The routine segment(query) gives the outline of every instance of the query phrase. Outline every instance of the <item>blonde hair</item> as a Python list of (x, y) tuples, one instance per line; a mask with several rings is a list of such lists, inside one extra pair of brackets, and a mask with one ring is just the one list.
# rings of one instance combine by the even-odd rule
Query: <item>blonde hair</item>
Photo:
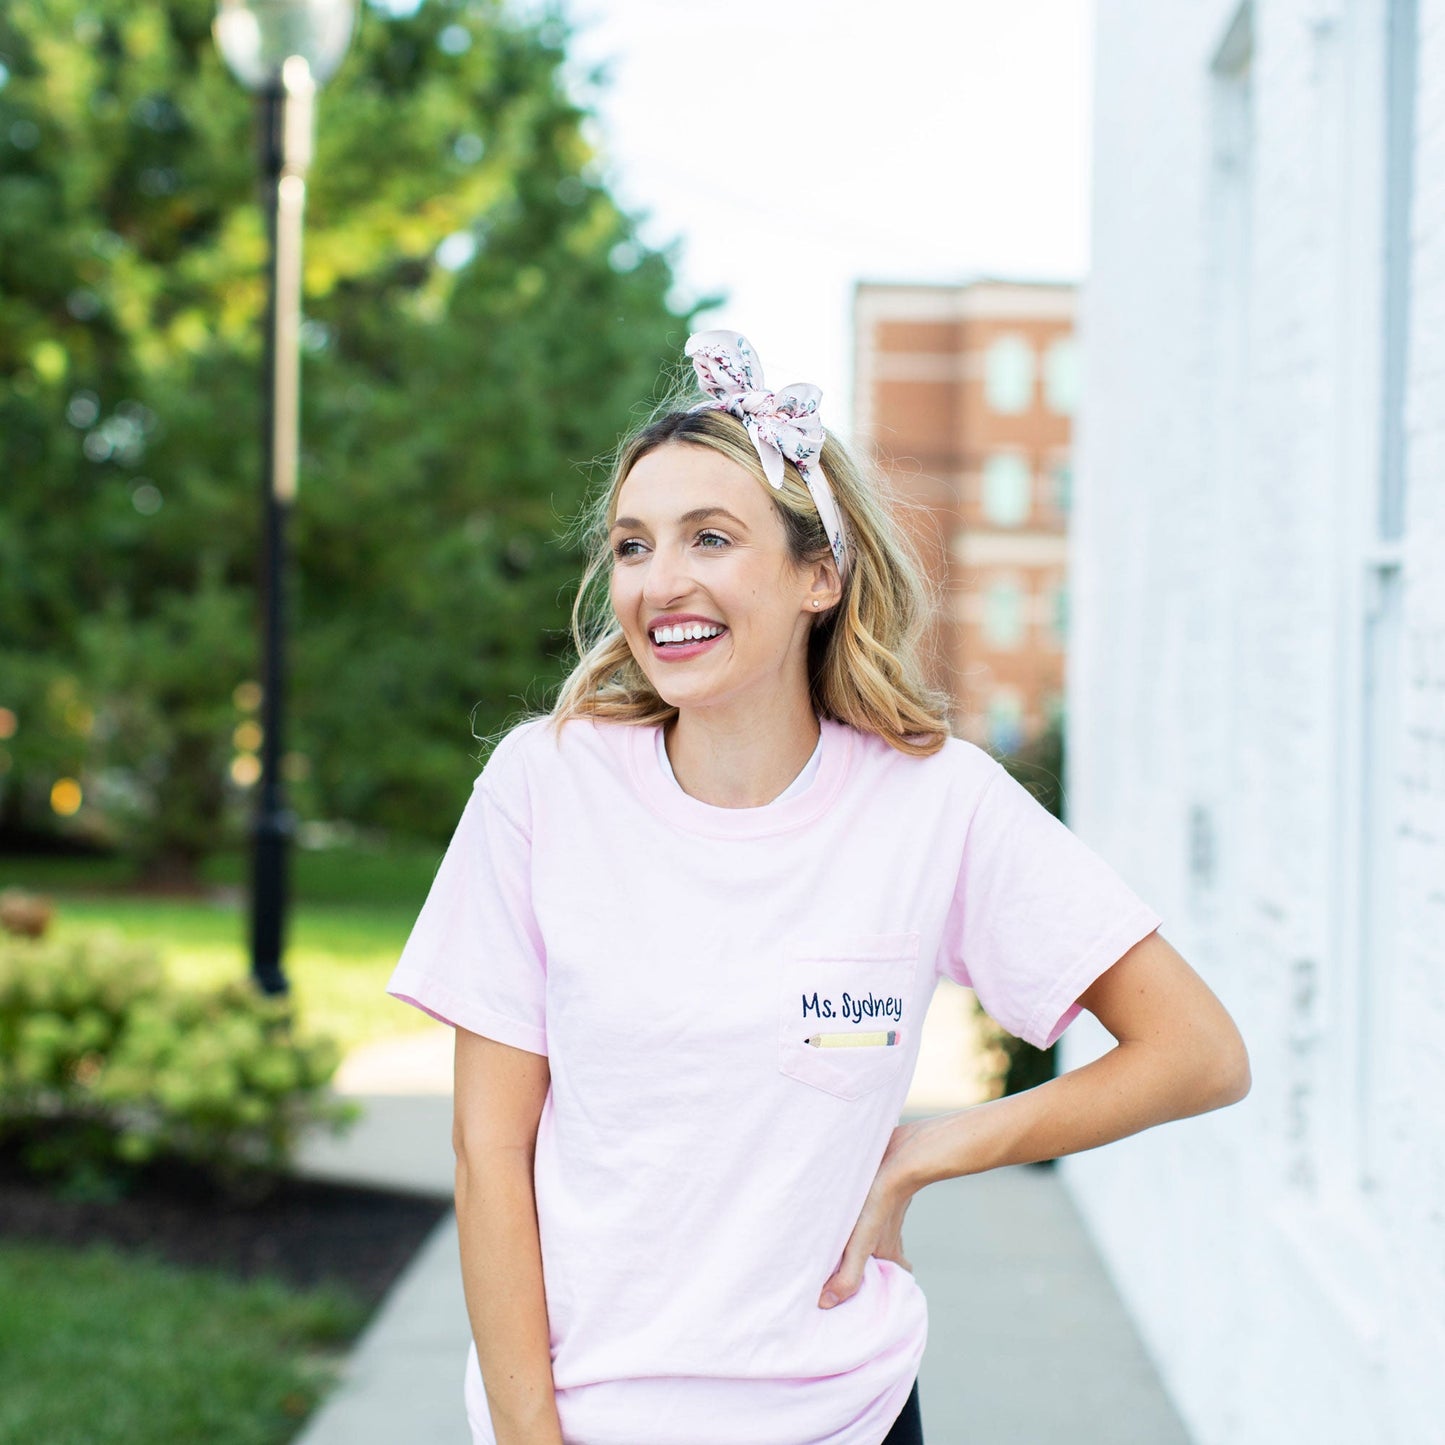
[[(928, 685), (921, 666), (921, 641), (939, 597), (893, 509), (907, 504), (884, 492), (881, 473), (865, 468), (833, 434), (827, 431), (819, 458), (841, 512), (852, 559), (839, 604), (814, 617), (808, 651), (808, 682), (815, 712), (882, 737), (903, 753), (924, 757), (940, 750), (951, 733), (949, 694)], [(783, 521), (789, 558), (799, 569), (832, 556), (814, 501), (793, 462), (785, 461), (783, 487), (771, 487), (743, 422), (723, 410), (687, 410), (691, 398), (675, 391), (644, 421), (619, 442), (604, 490), (586, 505), (567, 535), (580, 538), (587, 559), (572, 609), (571, 632), (577, 659), (551, 708), (517, 720), (549, 716), (558, 734), (567, 719), (587, 716), (642, 725), (670, 722), (679, 709), (660, 698), (634, 657), (610, 603), (610, 570), (615, 561), (609, 538), (621, 486), (638, 460), (664, 444), (710, 447), (748, 471), (768, 495)]]

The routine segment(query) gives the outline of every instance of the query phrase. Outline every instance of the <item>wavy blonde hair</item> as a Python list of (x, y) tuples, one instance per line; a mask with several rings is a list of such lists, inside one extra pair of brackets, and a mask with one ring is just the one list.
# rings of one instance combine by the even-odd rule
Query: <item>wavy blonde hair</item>
[[(826, 432), (819, 460), (830, 481), (853, 556), (839, 604), (814, 617), (807, 656), (810, 695), (816, 713), (882, 737), (903, 753), (922, 757), (939, 751), (951, 734), (949, 695), (925, 682), (920, 646), (931, 612), (942, 600), (895, 514), (908, 504), (885, 490), (881, 473), (860, 463), (834, 434)], [(660, 697), (635, 659), (610, 603), (610, 571), (615, 562), (609, 537), (622, 484), (640, 458), (663, 445), (679, 444), (712, 448), (748, 471), (767, 494), (782, 519), (790, 561), (799, 569), (831, 557), (830, 546), (810, 493), (792, 461), (785, 461), (783, 487), (772, 488), (743, 422), (723, 410), (687, 410), (697, 398), (676, 387), (651, 415), (620, 441), (604, 488), (584, 509), (566, 535), (581, 540), (587, 560), (571, 613), (571, 633), (577, 659), (552, 706), (517, 720), (548, 716), (558, 734), (568, 718), (589, 717), (639, 724), (668, 723), (679, 711)]]

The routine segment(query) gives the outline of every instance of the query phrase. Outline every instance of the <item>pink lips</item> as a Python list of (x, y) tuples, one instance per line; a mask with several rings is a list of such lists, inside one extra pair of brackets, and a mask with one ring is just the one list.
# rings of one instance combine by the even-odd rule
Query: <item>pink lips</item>
[(725, 629), (714, 636), (692, 642), (673, 644), (659, 644), (649, 638), (652, 655), (660, 660), (673, 661), (684, 660), (699, 655), (721, 640), (728, 633)]

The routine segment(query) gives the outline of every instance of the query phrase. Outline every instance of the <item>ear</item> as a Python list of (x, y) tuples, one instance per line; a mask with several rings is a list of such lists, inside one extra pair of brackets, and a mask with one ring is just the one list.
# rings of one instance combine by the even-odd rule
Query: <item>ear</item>
[(830, 560), (815, 564), (805, 600), (805, 610), (823, 616), (841, 600), (842, 586), (834, 563)]

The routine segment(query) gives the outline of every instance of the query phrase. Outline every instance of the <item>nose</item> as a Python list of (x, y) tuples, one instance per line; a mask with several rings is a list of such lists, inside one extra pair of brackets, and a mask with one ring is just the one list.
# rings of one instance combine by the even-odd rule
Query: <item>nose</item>
[(688, 594), (692, 587), (692, 579), (685, 548), (663, 544), (656, 547), (644, 563), (643, 598), (649, 605), (662, 609)]

